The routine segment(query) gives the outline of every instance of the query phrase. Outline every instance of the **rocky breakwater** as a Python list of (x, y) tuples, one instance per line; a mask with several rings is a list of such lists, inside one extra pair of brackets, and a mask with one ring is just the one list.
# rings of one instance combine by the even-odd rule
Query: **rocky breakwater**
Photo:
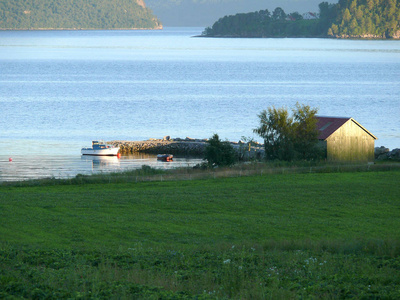
[[(119, 146), (121, 154), (139, 153), (162, 154), (184, 155), (195, 156), (204, 156), (207, 145), (207, 139), (195, 139), (187, 137), (185, 139), (177, 138), (172, 139), (168, 136), (166, 136), (162, 139), (151, 139), (144, 141), (122, 141), (116, 140), (108, 143)], [(240, 141), (238, 142), (230, 142), (233, 148), (238, 154), (239, 160), (247, 160), (256, 158), (261, 159), (264, 155), (264, 149), (263, 145), (253, 141), (250, 146), (248, 142)]]
[(375, 150), (375, 159), (380, 160), (393, 160), (400, 161), (400, 148), (397, 148), (390, 151), (390, 149), (383, 146), (379, 147), (376, 147)]
[(168, 135), (162, 139), (151, 139), (144, 141), (112, 141), (108, 143), (121, 147), (120, 148), (120, 153), (124, 154), (135, 153), (143, 153), (160, 154), (164, 153), (178, 155), (204, 155), (205, 150), (206, 146), (206, 140), (194, 139), (188, 137), (184, 139), (179, 138), (171, 139)]

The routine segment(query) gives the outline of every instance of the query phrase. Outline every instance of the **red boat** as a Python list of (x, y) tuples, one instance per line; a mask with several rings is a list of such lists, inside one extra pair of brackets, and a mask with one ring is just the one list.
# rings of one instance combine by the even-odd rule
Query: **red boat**
[(169, 162), (169, 161), (173, 161), (173, 155), (171, 154), (158, 154), (157, 156), (157, 160)]

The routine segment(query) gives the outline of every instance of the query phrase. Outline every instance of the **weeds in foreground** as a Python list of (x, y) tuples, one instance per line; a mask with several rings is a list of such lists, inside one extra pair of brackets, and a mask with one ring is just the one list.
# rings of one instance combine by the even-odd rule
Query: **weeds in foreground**
[(252, 299), (279, 298), (292, 299), (301, 297), (322, 299), (327, 298), (368, 298), (385, 297), (389, 299), (400, 298), (399, 284), (400, 250), (400, 241), (335, 241), (310, 243), (306, 248), (307, 240), (302, 243), (286, 241), (277, 244), (269, 242), (263, 245), (238, 245), (218, 244), (189, 249), (165, 248), (147, 248), (139, 243), (133, 244), (131, 248), (117, 251), (42, 250), (16, 247), (6, 244), (0, 245), (0, 297), (21, 296), (27, 298), (79, 298), (192, 299)]

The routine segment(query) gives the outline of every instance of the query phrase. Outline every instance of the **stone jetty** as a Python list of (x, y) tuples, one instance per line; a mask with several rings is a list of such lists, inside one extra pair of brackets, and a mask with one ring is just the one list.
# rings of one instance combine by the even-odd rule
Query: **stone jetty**
[[(187, 137), (185, 139), (177, 138), (170, 139), (170, 136), (166, 136), (161, 139), (154, 139), (154, 138), (144, 141), (128, 141), (114, 140), (107, 143), (120, 147), (120, 153), (124, 154), (137, 153), (164, 154), (199, 156), (204, 156), (207, 145), (207, 139), (195, 139)], [(238, 153), (241, 159), (247, 159), (257, 157), (259, 158), (263, 156), (264, 150), (261, 144), (256, 143), (250, 147), (244, 142), (241, 141), (237, 142), (231, 142), (232, 146)]]
[(171, 139), (168, 135), (162, 139), (151, 139), (144, 141), (113, 141), (109, 142), (109, 143), (120, 147), (120, 151), (122, 154), (135, 153), (146, 153), (159, 154), (163, 153), (185, 155), (204, 155), (205, 149), (207, 144), (205, 139), (193, 139), (188, 137), (184, 139), (178, 138)]

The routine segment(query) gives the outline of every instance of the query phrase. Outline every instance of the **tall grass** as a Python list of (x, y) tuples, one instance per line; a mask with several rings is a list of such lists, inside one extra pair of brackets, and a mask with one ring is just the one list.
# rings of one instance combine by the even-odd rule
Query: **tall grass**
[[(365, 169), (361, 172), (311, 172), (286, 166), (269, 173), (255, 164), (236, 169), (236, 176), (228, 172), (233, 169), (219, 169), (211, 171), (175, 170), (171, 179), (166, 179), (170, 173), (147, 168), (131, 174), (131, 180), (127, 181), (121, 173), (121, 183), (107, 180), (60, 184), (57, 180), (34, 184), (0, 185), (0, 298), (57, 299), (77, 298), (120, 299), (334, 299), (340, 298), (375, 299), (379, 298), (400, 299), (400, 239), (398, 211), (400, 192), (398, 187), (399, 169), (381, 172)], [(135, 176), (143, 178), (148, 177), (158, 181), (136, 182)], [(193, 178), (195, 174), (206, 175), (210, 177), (199, 180)], [(179, 181), (179, 176), (192, 177), (192, 180)]]

